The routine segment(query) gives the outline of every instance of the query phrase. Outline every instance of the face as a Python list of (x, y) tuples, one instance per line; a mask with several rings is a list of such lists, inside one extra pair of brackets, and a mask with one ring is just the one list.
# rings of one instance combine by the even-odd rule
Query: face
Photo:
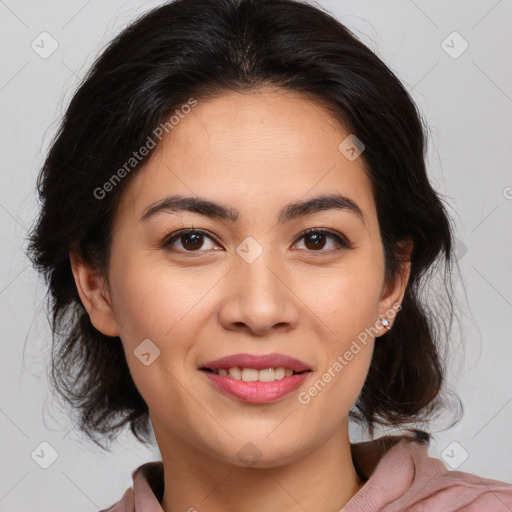
[[(197, 104), (164, 139), (147, 165), (134, 176), (124, 191), (115, 217), (105, 306), (86, 303), (94, 325), (107, 334), (120, 336), (134, 382), (148, 405), (157, 439), (176, 439), (208, 455), (240, 465), (249, 442), (258, 449), (259, 464), (270, 466), (289, 462), (319, 446), (346, 424), (347, 416), (363, 386), (371, 360), (375, 338), (386, 331), (377, 320), (401, 299), (405, 283), (384, 284), (384, 257), (371, 182), (364, 171), (362, 158), (349, 159), (337, 148), (349, 134), (320, 105), (297, 95), (273, 89), (247, 94), (232, 93)], [(261, 355), (280, 354), (300, 360), (309, 371), (279, 379), (275, 384), (248, 382), (221, 387), (230, 379), (203, 369), (218, 358), (240, 354)], [(197, 207), (195, 212), (165, 200), (172, 196), (208, 201), (222, 208)], [(286, 360), (268, 366), (291, 368)], [(302, 209), (298, 204), (324, 197)], [(254, 379), (254, 369), (244, 375)]]

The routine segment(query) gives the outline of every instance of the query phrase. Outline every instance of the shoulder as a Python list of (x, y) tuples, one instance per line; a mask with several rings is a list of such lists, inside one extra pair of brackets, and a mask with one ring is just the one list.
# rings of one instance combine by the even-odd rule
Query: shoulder
[(135, 503), (134, 494), (132, 488), (128, 488), (120, 500), (111, 506), (107, 509), (103, 509), (98, 512), (135, 512)]
[(470, 473), (449, 470), (440, 459), (428, 455), (428, 441), (415, 435), (389, 436), (365, 443), (359, 450), (355, 447), (355, 454), (362, 453), (362, 467), (369, 472), (367, 481), (360, 490), (347, 504), (342, 512), (371, 511), (393, 512), (413, 510), (442, 510), (446, 512), (468, 510), (491, 510), (495, 512), (510, 512), (512, 508), (512, 484), (489, 479)]
[(137, 506), (148, 510), (152, 510), (156, 512), (162, 510), (159, 503), (163, 495), (164, 481), (163, 465), (161, 461), (156, 461), (143, 464), (132, 472), (133, 486), (127, 489), (121, 499), (107, 509), (98, 512), (135, 512), (135, 502), (137, 497)]

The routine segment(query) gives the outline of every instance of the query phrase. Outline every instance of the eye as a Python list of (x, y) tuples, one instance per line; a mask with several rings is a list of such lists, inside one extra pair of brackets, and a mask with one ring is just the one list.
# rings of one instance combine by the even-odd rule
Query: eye
[[(173, 233), (166, 238), (162, 244), (162, 247), (170, 251), (177, 252), (202, 252), (216, 248), (216, 242), (208, 232), (196, 229), (185, 229)], [(336, 233), (329, 230), (318, 228), (313, 228), (303, 233), (298, 240), (304, 239), (307, 250), (311, 252), (331, 252), (329, 251), (322, 251), (328, 244), (328, 238), (334, 239), (334, 245), (339, 247), (348, 248), (352, 247), (351, 243), (344, 237)], [(209, 240), (211, 244), (205, 243), (205, 238)], [(176, 248), (177, 241), (181, 247)], [(334, 247), (334, 250), (338, 249)]]
[[(307, 250), (314, 252), (331, 252), (329, 251), (322, 251), (328, 243), (327, 241), (329, 238), (334, 239), (336, 245), (346, 248), (350, 248), (352, 247), (349, 241), (344, 237), (334, 232), (325, 229), (313, 228), (303, 233), (299, 239), (300, 240), (304, 239), (304, 242)], [(333, 250), (337, 250), (335, 246)]]
[[(206, 243), (206, 249), (204, 239), (206, 238), (213, 242), (214, 242), (213, 238), (205, 231), (194, 229), (187, 229), (175, 232), (165, 239), (161, 246), (171, 251), (180, 252), (204, 252), (199, 250), (200, 249), (209, 250), (215, 247), (215, 245), (209, 247)], [(182, 247), (176, 250), (173, 246), (177, 240)]]

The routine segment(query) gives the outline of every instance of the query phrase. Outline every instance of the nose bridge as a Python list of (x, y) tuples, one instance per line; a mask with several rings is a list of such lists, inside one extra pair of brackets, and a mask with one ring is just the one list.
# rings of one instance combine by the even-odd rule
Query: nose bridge
[(240, 259), (235, 264), (235, 278), (238, 282), (238, 289), (241, 294), (241, 298), (251, 298), (265, 300), (271, 302), (279, 302), (285, 298), (286, 293), (282, 289), (284, 286), (284, 276), (280, 278), (279, 274), (284, 272), (283, 268), (280, 264), (270, 248), (264, 248), (259, 244), (259, 248), (255, 246), (253, 242), (247, 241), (245, 247), (242, 243), (237, 249)]
[(254, 331), (264, 332), (278, 324), (295, 324), (298, 315), (293, 303), (293, 295), (287, 285), (284, 268), (279, 262), (272, 251), (265, 249), (260, 245), (259, 255), (255, 252), (257, 248), (251, 240), (246, 247), (241, 243), (237, 251), (242, 250), (241, 254), (235, 260), (233, 270), (230, 274), (229, 297), (227, 304), (231, 306), (224, 309), (223, 320), (231, 324), (244, 324)]

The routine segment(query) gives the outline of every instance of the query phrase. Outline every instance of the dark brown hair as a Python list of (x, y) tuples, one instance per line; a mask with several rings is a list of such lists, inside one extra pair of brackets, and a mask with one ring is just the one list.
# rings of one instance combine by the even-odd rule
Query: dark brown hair
[[(71, 270), (69, 250), (78, 247), (84, 260), (107, 272), (112, 222), (123, 188), (143, 166), (147, 156), (105, 193), (96, 192), (125, 164), (161, 123), (192, 97), (201, 100), (226, 91), (249, 91), (269, 85), (304, 94), (325, 104), (339, 121), (366, 146), (362, 158), (372, 181), (386, 263), (386, 279), (391, 279), (399, 271), (401, 240), (412, 239), (411, 272), (401, 309), (392, 328), (377, 342), (365, 385), (350, 415), (373, 433), (375, 424), (394, 425), (423, 422), (440, 407), (444, 377), (443, 339), (448, 337), (452, 321), (450, 278), (453, 249), (451, 222), (442, 201), (429, 182), (425, 166), (426, 130), (416, 106), (399, 80), (377, 56), (336, 19), (319, 8), (296, 0), (176, 0), (148, 12), (118, 35), (100, 55), (72, 98), (37, 181), (42, 210), (31, 234), (28, 251), (34, 266), (46, 276), (53, 333), (51, 383), (79, 415), (78, 427), (100, 446), (99, 437), (115, 438), (118, 430), (127, 425), (140, 441), (149, 442), (151, 432), (148, 409), (131, 378), (120, 339), (108, 337), (94, 328), (79, 298)], [(446, 288), (432, 310), (422, 298), (427, 283), (439, 274)], [(437, 314), (444, 310), (449, 326)]]

